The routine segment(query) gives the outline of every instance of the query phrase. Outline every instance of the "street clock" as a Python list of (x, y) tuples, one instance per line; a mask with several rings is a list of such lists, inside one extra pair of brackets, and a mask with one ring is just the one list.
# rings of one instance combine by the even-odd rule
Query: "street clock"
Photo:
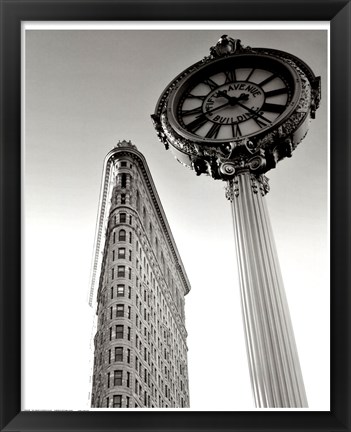
[(185, 165), (195, 170), (198, 175), (205, 173), (216, 179), (229, 179), (239, 172), (247, 169), (258, 175), (262, 174), (275, 167), (277, 162), (286, 157), (290, 157), (293, 151), (307, 133), (309, 120), (314, 117), (320, 101), (320, 80), (303, 61), (288, 53), (272, 49), (244, 47), (241, 42), (224, 35), (210, 51), (210, 55), (184, 70), (166, 87), (159, 100), (152, 118), (159, 137), (166, 147), (170, 147), (178, 160)]

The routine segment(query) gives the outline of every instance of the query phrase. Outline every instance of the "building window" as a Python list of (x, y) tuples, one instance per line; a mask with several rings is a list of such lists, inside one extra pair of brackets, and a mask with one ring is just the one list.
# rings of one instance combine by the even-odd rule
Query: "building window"
[(129, 342), (131, 339), (131, 327), (128, 327), (127, 338)]
[(115, 361), (123, 361), (123, 347), (116, 347), (115, 350)]
[(121, 194), (121, 204), (126, 204), (126, 194)]
[(116, 234), (117, 233), (113, 232), (113, 243), (117, 242), (116, 241)]
[(131, 299), (131, 288), (129, 285), (128, 290), (128, 298)]
[(106, 403), (106, 407), (109, 408), (109, 399), (107, 396)]
[(143, 222), (144, 228), (146, 231), (146, 209), (147, 208), (143, 207)]
[(123, 339), (124, 327), (123, 325), (116, 325), (116, 339)]
[(121, 173), (121, 186), (122, 188), (126, 188), (127, 178), (127, 176), (124, 172), (122, 175)]
[(132, 225), (132, 217), (130, 214), (129, 219), (129, 224)]
[(128, 271), (128, 277), (131, 281), (132, 275), (132, 270), (129, 266)]
[(111, 287), (111, 299), (113, 299), (113, 287)]
[(122, 384), (122, 377), (123, 371), (121, 370), (115, 370), (114, 373), (114, 386), (121, 386)]
[(127, 396), (126, 399), (126, 407), (129, 408), (130, 404), (130, 397)]
[(122, 161), (121, 163), (121, 167), (126, 167), (127, 166), (127, 162), (126, 161)]
[(132, 244), (132, 234), (130, 231), (129, 236), (129, 243)]
[(114, 280), (114, 268), (112, 268), (111, 271), (111, 279)]
[(115, 259), (115, 250), (113, 250), (112, 253), (112, 261), (116, 260)]
[(122, 304), (117, 304), (116, 309), (116, 317), (123, 317), (124, 315), (124, 305)]
[(125, 259), (126, 255), (126, 249), (124, 248), (119, 248), (118, 251), (118, 258), (121, 259)]
[(122, 406), (122, 396), (120, 395), (114, 395), (113, 398), (113, 408), (121, 408)]
[(129, 261), (132, 261), (132, 252), (133, 251), (129, 250)]
[(107, 376), (107, 388), (110, 388), (110, 374), (108, 371)]
[(110, 332), (109, 336), (110, 342), (112, 339), (112, 327), (109, 328), (109, 334)]
[(126, 213), (120, 213), (120, 223), (126, 223)]
[(126, 241), (126, 231), (122, 229), (119, 232), (119, 236), (118, 240), (121, 241)]
[(130, 387), (130, 372), (127, 372), (127, 382), (126, 383), (127, 387)]
[(127, 317), (129, 319), (131, 319), (131, 306), (128, 306), (128, 310)]
[(131, 351), (128, 347), (127, 352), (127, 363), (130, 364), (130, 355)]
[(111, 350), (109, 350), (108, 355), (108, 362), (110, 365), (111, 361)]
[(117, 277), (125, 277), (125, 266), (118, 266)]
[(139, 213), (140, 213), (140, 195), (138, 190), (137, 189), (136, 196), (136, 208)]
[(164, 275), (165, 275), (165, 263), (163, 254), (161, 251), (161, 269)]
[(124, 285), (117, 285), (117, 297), (124, 297), (125, 287)]

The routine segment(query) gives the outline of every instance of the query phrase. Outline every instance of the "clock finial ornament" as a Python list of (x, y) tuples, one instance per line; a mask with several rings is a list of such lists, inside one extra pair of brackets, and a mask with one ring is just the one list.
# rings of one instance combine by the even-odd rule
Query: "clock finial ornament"
[(216, 45), (210, 48), (210, 52), (211, 56), (215, 57), (219, 57), (221, 56), (234, 54), (243, 50), (240, 39), (234, 39), (226, 35), (223, 35), (218, 41)]

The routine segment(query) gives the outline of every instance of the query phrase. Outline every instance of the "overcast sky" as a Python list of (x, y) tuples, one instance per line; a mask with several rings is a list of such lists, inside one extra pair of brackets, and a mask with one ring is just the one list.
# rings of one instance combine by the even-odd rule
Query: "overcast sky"
[(293, 323), (310, 410), (329, 409), (329, 295), (327, 85), (327, 32), (320, 30), (279, 31), (273, 30), (246, 31), (221, 27), (215, 30), (27, 30), (25, 40), (24, 195), (23, 360), (23, 409), (60, 409), (79, 410), (88, 408), (90, 344), (93, 311), (88, 305), (89, 279), (102, 170), (104, 157), (120, 139), (131, 140), (146, 157), (192, 287), (186, 299), (190, 396), (191, 409), (245, 410), (254, 408), (245, 347), (230, 204), (225, 198), (224, 183), (204, 176), (199, 177), (179, 164), (157, 139), (150, 117), (162, 91), (177, 74), (206, 55), (222, 34), (241, 39), (243, 45), (280, 49), (291, 53), (305, 61), (322, 80), (322, 98), (321, 105), (306, 137), (290, 159), (285, 159), (269, 174), (271, 191), (266, 197)]

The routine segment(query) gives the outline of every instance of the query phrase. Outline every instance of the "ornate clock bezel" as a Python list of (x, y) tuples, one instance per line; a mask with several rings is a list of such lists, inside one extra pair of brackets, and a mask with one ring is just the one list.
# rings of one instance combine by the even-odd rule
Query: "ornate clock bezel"
[[(278, 58), (263, 54), (251, 53), (243, 53), (233, 56), (222, 57), (203, 64), (185, 75), (170, 92), (167, 99), (166, 110), (167, 118), (169, 125), (178, 136), (195, 143), (206, 146), (216, 146), (234, 141), (240, 141), (244, 138), (254, 139), (259, 136), (263, 136), (273, 129), (277, 127), (285, 121), (287, 117), (291, 115), (297, 106), (301, 95), (301, 78), (294, 69), (287, 63)], [(290, 101), (283, 113), (279, 116), (279, 120), (266, 127), (261, 130), (243, 137), (223, 139), (221, 140), (202, 137), (188, 131), (179, 123), (177, 113), (179, 99), (184, 92), (184, 88), (188, 88), (192, 80), (196, 81), (196, 77), (209, 70), (218, 68), (219, 72), (223, 70), (223, 64), (233, 61), (233, 58), (235, 62), (242, 59), (244, 63), (251, 59), (254, 64), (255, 59), (260, 65), (261, 68), (266, 67), (269, 63), (273, 63), (283, 69), (285, 74), (290, 74), (290, 83), (288, 84), (285, 77), (284, 81), (288, 88), (293, 83), (294, 87), (292, 91), (292, 96)]]
[[(151, 116), (159, 139), (165, 145), (166, 149), (170, 148), (179, 162), (195, 170), (198, 175), (205, 173), (216, 179), (228, 179), (241, 170), (249, 170), (255, 174), (260, 175), (275, 167), (278, 162), (286, 157), (291, 157), (293, 151), (306, 135), (310, 119), (314, 117), (320, 101), (320, 77), (315, 77), (312, 71), (303, 61), (288, 53), (272, 49), (243, 47), (239, 41), (223, 35), (216, 45), (209, 50), (211, 54), (183, 71), (169, 84), (161, 95), (156, 106), (155, 113)], [(170, 111), (173, 98), (182, 88), (192, 76), (224, 58), (243, 55), (257, 56), (257, 58), (270, 58), (278, 64), (290, 71), (295, 80), (295, 89), (291, 102), (291, 109), (285, 110), (276, 123), (251, 136), (225, 140), (205, 140), (200, 137), (196, 138), (185, 131), (174, 122), (175, 116)]]

